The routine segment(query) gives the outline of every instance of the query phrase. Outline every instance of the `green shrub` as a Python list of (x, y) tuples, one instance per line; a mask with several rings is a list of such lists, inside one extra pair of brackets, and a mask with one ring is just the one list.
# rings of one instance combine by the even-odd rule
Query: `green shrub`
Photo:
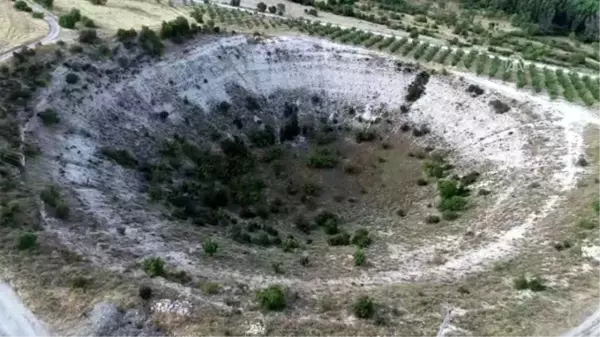
[(455, 211), (453, 212), (464, 210), (467, 204), (467, 199), (464, 197), (455, 195), (449, 198), (443, 198), (438, 208), (442, 211)]
[(354, 262), (356, 266), (362, 266), (366, 262), (366, 258), (364, 250), (361, 248), (357, 248), (354, 254), (353, 253)]
[(89, 28), (97, 28), (96, 24), (95, 23), (91, 18), (84, 16), (83, 15), (81, 21), (84, 27)]
[(154, 257), (156, 258), (149, 258), (144, 260), (142, 266), (143, 270), (151, 277), (164, 277), (166, 274), (165, 266), (165, 262), (160, 258), (158, 257)]
[(375, 310), (375, 305), (373, 300), (368, 296), (364, 295), (364, 296), (359, 297), (354, 306), (354, 312), (355, 316), (359, 318), (366, 319), (373, 317)]
[(445, 199), (450, 198), (454, 196), (465, 196), (466, 192), (459, 184), (458, 180), (445, 179), (447, 180), (442, 180), (438, 181), (438, 190), (441, 197)]
[(44, 13), (40, 12), (32, 12), (32, 17), (38, 19), (43, 19), (44, 17)]
[(69, 217), (70, 211), (70, 209), (67, 203), (63, 201), (60, 201), (56, 206), (56, 211), (55, 209), (56, 215), (59, 219), (65, 220)]
[(68, 73), (65, 78), (65, 81), (69, 84), (74, 84), (78, 82), (79, 81), (79, 77), (77, 74), (73, 73)]
[(116, 35), (118, 40), (121, 42), (127, 42), (131, 41), (137, 37), (137, 32), (132, 28), (128, 30), (123, 29), (119, 28)]
[(321, 211), (315, 218), (315, 224), (320, 227), (323, 227), (326, 233), (330, 235), (338, 234), (339, 230), (338, 226), (340, 221), (340, 219), (338, 215), (329, 211)]
[(272, 285), (260, 291), (257, 294), (257, 298), (259, 302), (261, 307), (266, 310), (273, 311), (280, 311), (286, 308), (285, 293), (283, 287), (279, 285)]
[(146, 26), (142, 26), (139, 36), (138, 40), (141, 46), (149, 55), (153, 56), (157, 56), (161, 55), (164, 49), (164, 45), (155, 31), (152, 30)]
[(182, 42), (183, 38), (187, 37), (190, 33), (190, 27), (189, 23), (186, 18), (182, 16), (179, 16), (175, 19), (167, 22), (163, 21), (161, 26), (160, 35), (161, 39), (170, 39), (176, 42)]
[[(79, 32), (79, 37), (78, 41), (81, 43), (91, 44), (95, 43), (98, 39), (97, 35), (96, 30), (92, 29), (84, 29)], [(93, 21), (92, 24), (93, 26)]]
[(342, 233), (332, 236), (327, 239), (328, 244), (332, 246), (342, 246), (349, 245), (350, 243), (350, 236), (347, 232), (342, 232)]
[(61, 200), (60, 193), (57, 187), (53, 185), (50, 185), (45, 188), (40, 194), (40, 199), (41, 197), (42, 201), (49, 205), (53, 207), (56, 207), (60, 201)]
[(206, 254), (212, 257), (217, 251), (218, 249), (218, 244), (210, 239), (205, 240), (203, 244), (203, 249), (205, 253)]
[(596, 200), (593, 204), (593, 207), (594, 211), (598, 214), (600, 213), (600, 200)]
[(33, 233), (24, 233), (19, 236), (17, 244), (17, 248), (20, 250), (29, 250), (37, 247), (37, 241), (38, 237), (37, 234)]
[(339, 160), (336, 155), (331, 152), (330, 150), (326, 149), (321, 149), (311, 154), (308, 159), (307, 166), (311, 168), (322, 169), (330, 169), (335, 168), (339, 164)]
[(59, 18), (59, 25), (64, 28), (71, 29), (75, 27), (76, 23), (80, 21), (81, 19), (81, 15), (79, 10), (75, 8), (73, 8), (68, 14), (62, 15)]
[(16, 10), (28, 12), (32, 12), (32, 9), (25, 1), (19, 0), (15, 2), (13, 6)]
[(299, 247), (299, 245), (297, 241), (294, 237), (290, 235), (282, 242), (282, 248), (284, 252), (289, 252)]
[(427, 176), (437, 178), (441, 178), (445, 176), (445, 172), (444, 168), (443, 163), (431, 160), (426, 160), (423, 164), (423, 169), (427, 175)]
[(43, 124), (47, 126), (59, 123), (60, 120), (57, 113), (54, 109), (50, 108), (48, 108), (43, 111), (42, 111), (37, 114), (40, 119), (41, 119)]
[(363, 248), (367, 247), (372, 243), (372, 239), (370, 238), (369, 233), (367, 229), (362, 228), (357, 230), (356, 230), (353, 237), (352, 238), (351, 243), (358, 246), (359, 248)]

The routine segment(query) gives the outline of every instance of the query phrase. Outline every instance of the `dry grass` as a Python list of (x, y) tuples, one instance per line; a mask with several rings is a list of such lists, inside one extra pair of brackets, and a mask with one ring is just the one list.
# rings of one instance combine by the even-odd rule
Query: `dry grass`
[(90, 17), (101, 28), (111, 32), (121, 28), (127, 29), (132, 28), (138, 29), (143, 25), (151, 27), (158, 27), (163, 20), (171, 20), (180, 15), (184, 15), (188, 13), (188, 9), (179, 7), (178, 8), (170, 7), (165, 0), (160, 3), (154, 0), (135, 0), (109, 1), (103, 6), (94, 5), (90, 2), (85, 0), (58, 0), (54, 2), (54, 7), (53, 11), (56, 13), (64, 13), (70, 11), (71, 8), (78, 8), (81, 12), (81, 14)]
[(35, 19), (28, 13), (20, 11), (16, 11), (13, 7), (13, 2), (6, 0), (0, 1), (0, 53), (6, 52), (12, 48), (19, 46), (23, 44), (33, 42), (45, 36), (48, 31), (48, 27), (47, 23), (40, 19)]

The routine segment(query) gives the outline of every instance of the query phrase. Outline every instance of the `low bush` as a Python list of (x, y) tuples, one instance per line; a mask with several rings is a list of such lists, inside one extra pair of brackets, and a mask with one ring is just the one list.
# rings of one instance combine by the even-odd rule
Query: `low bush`
[(308, 159), (307, 166), (311, 168), (322, 169), (331, 169), (337, 167), (339, 163), (339, 159), (331, 150), (325, 149), (320, 149), (311, 154)]
[(457, 211), (461, 211), (465, 209), (467, 204), (467, 200), (466, 198), (461, 196), (456, 195), (448, 198), (443, 198), (441, 202), (440, 201), (439, 210), (442, 211), (451, 211), (455, 212)]
[(212, 257), (217, 251), (218, 249), (218, 244), (210, 239), (205, 240), (203, 244), (203, 249), (205, 253), (206, 254)]
[(427, 224), (435, 224), (440, 222), (440, 217), (436, 215), (428, 215), (425, 220)]
[(366, 142), (370, 142), (376, 140), (377, 136), (377, 133), (373, 130), (365, 130), (367, 129), (358, 131), (355, 138), (357, 143)]
[(152, 296), (152, 290), (149, 286), (145, 285), (143, 285), (139, 287), (138, 292), (139, 297), (144, 300), (149, 300)]
[(149, 277), (163, 277), (166, 275), (165, 264), (164, 260), (158, 257), (148, 258), (143, 261), (142, 266), (143, 269)]
[(30, 250), (37, 247), (37, 241), (38, 237), (37, 234), (33, 233), (24, 233), (19, 236), (17, 244), (17, 249), (22, 250)]
[(44, 13), (40, 12), (32, 12), (32, 17), (38, 19), (43, 19), (44, 17)]
[(369, 235), (369, 231), (366, 229), (362, 228), (357, 230), (356, 230), (352, 238), (351, 243), (358, 246), (360, 248), (364, 248), (369, 246), (372, 242), (372, 240)]
[(65, 220), (69, 217), (70, 211), (70, 209), (67, 203), (63, 201), (60, 201), (56, 206), (55, 213), (56, 211), (56, 217), (60, 219)]
[(77, 74), (73, 73), (68, 73), (65, 77), (65, 81), (69, 84), (75, 84), (79, 81), (79, 77)]
[(299, 248), (299, 244), (296, 239), (292, 236), (290, 234), (282, 243), (282, 248), (284, 252), (290, 252), (294, 250), (295, 249)]
[(15, 2), (13, 6), (16, 10), (28, 12), (32, 12), (33, 10), (25, 1), (19, 0)]
[(532, 279), (528, 279), (523, 275), (522, 275), (513, 280), (513, 286), (518, 290), (524, 290), (528, 289), (532, 291), (537, 292), (542, 291), (548, 289), (544, 282), (541, 278), (536, 277)]
[(355, 316), (359, 318), (366, 319), (373, 317), (375, 310), (375, 305), (373, 300), (368, 296), (364, 295), (364, 296), (359, 297), (355, 304), (353, 309)]
[(53, 185), (50, 185), (45, 188), (40, 194), (40, 199), (41, 197), (42, 201), (49, 205), (53, 207), (56, 207), (60, 201), (61, 200), (60, 193), (57, 187)]
[(59, 18), (59, 25), (64, 28), (71, 29), (75, 28), (76, 23), (80, 21), (81, 19), (81, 14), (79, 10), (75, 8), (74, 8), (67, 14), (61, 15)]
[[(93, 44), (98, 41), (98, 37), (95, 29), (85, 29), (80, 31), (78, 40), (80, 43)], [(93, 26), (93, 21), (92, 24)]]
[(279, 285), (272, 285), (260, 291), (257, 294), (257, 298), (259, 302), (261, 307), (266, 310), (273, 311), (280, 311), (286, 308), (285, 293), (283, 287)]
[(353, 253), (354, 264), (357, 266), (363, 266), (366, 261), (366, 256), (364, 250), (361, 248), (357, 248), (354, 254)]
[(38, 113), (37, 116), (41, 119), (43, 124), (47, 126), (52, 125), (59, 123), (60, 120), (57, 113), (54, 109), (50, 108), (48, 108)]

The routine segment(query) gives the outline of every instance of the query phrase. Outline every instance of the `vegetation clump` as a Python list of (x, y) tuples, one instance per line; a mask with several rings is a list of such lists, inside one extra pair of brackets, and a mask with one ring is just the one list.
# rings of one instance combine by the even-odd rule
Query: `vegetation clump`
[(355, 304), (353, 309), (355, 316), (359, 318), (366, 319), (373, 317), (375, 310), (375, 304), (371, 297), (366, 295), (362, 295), (364, 296), (359, 297)]
[(345, 246), (350, 244), (350, 240), (351, 238), (349, 234), (345, 232), (343, 232), (336, 235), (334, 235), (328, 238), (327, 241), (330, 246)]
[(322, 169), (330, 169), (335, 168), (339, 164), (339, 160), (337, 156), (329, 149), (324, 148), (316, 151), (310, 155), (308, 159), (307, 166), (311, 168)]
[(152, 258), (148, 258), (143, 261), (142, 266), (143, 269), (149, 277), (165, 277), (167, 273), (166, 273), (164, 260), (158, 257), (154, 257)]
[(24, 233), (19, 236), (19, 238), (17, 244), (17, 249), (22, 250), (30, 250), (36, 247), (37, 247), (37, 241), (38, 237), (37, 234), (33, 233)]
[(366, 256), (364, 250), (361, 248), (357, 248), (353, 256), (354, 262), (356, 266), (361, 266), (365, 264), (366, 260)]
[(283, 287), (279, 285), (273, 285), (261, 290), (257, 294), (257, 298), (261, 307), (266, 310), (271, 311), (280, 311), (286, 308), (285, 293)]
[(362, 228), (357, 230), (356, 230), (352, 238), (351, 243), (359, 247), (360, 248), (365, 248), (369, 246), (372, 242), (372, 240), (367, 229)]
[(218, 248), (218, 244), (209, 238), (210, 239), (205, 240), (202, 246), (205, 253), (206, 254), (211, 257), (217, 252)]
[(516, 290), (526, 290), (528, 289), (535, 292), (546, 290), (547, 287), (544, 282), (541, 278), (537, 277), (530, 279), (527, 278), (523, 275), (522, 275), (513, 280), (513, 284)]
[(48, 108), (38, 113), (37, 116), (41, 119), (43, 124), (47, 126), (52, 125), (59, 123), (60, 119), (58, 116), (57, 112), (53, 109), (52, 108)]

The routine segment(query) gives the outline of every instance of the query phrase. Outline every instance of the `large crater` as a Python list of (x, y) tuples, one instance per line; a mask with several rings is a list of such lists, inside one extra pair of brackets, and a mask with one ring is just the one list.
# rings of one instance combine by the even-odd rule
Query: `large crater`
[[(28, 161), (30, 181), (55, 183), (72, 206), (69, 220), (57, 220), (50, 208), (44, 215), (46, 233), (56, 234), (60, 242), (98, 267), (144, 279), (139, 263), (150, 257), (162, 257), (170, 269), (185, 271), (188, 301), (206, 297), (191, 284), (197, 281), (221, 283), (225, 290), (208, 302), (222, 306), (240, 283), (253, 291), (272, 283), (284, 284), (305, 299), (339, 295), (359, 289), (376, 291), (398, 284), (429, 282), (460, 282), (465, 277), (487, 272), (494, 263), (511, 258), (545, 243), (535, 238), (546, 218), (554, 212), (584, 169), (576, 164), (584, 149), (584, 128), (592, 119), (587, 111), (525, 95), (491, 81), (438, 74), (359, 49), (307, 38), (260, 39), (237, 36), (202, 41), (176, 49), (159, 61), (130, 57), (134, 54), (123, 48), (108, 61), (91, 61), (83, 57), (70, 59), (54, 71), (51, 84), (38, 97), (36, 111), (54, 108), (61, 121), (52, 127), (44, 126), (40, 119), (31, 119), (25, 137), (41, 146), (42, 155)], [(172, 190), (200, 168), (204, 159), (172, 161), (164, 151), (164, 142), (182, 140), (219, 153), (219, 142), (235, 136), (250, 145), (253, 135), (270, 126), (279, 134), (297, 115), (300, 130), (287, 140), (275, 139), (285, 151), (280, 174), (271, 174), (272, 164), (260, 162), (254, 172), (266, 183), (266, 200), (282, 199), (285, 211), (251, 220), (246, 206), (237, 204), (224, 207), (235, 223), (217, 224), (205, 204), (191, 197), (196, 189), (208, 189), (205, 184), (187, 186), (183, 196), (199, 205), (192, 207), (172, 202)], [(367, 250), (368, 268), (353, 267), (351, 246), (327, 246), (327, 236), (318, 228), (308, 234), (297, 229), (298, 215), (310, 219), (324, 209), (336, 211), (348, 233), (367, 227), (373, 240)], [(476, 171), (476, 182), (469, 182), (468, 206), (458, 219), (436, 223), (427, 217), (439, 213), (436, 180), (421, 171), (427, 161), (444, 155), (448, 177), (462, 178)], [(248, 229), (252, 244), (232, 236), (232, 227), (247, 226), (274, 227), (281, 241), (292, 235), (301, 244), (292, 252), (282, 252), (277, 241), (262, 246), (254, 244), (256, 229)], [(308, 168), (305, 160), (321, 147), (333, 148), (340, 162), (334, 170)], [(202, 243), (209, 237), (219, 242), (218, 255), (212, 258), (202, 254)], [(136, 159), (125, 165), (116, 163), (114, 151), (127, 149)], [(166, 161), (172, 176), (157, 184), (156, 173)], [(312, 139), (323, 130), (337, 135), (335, 140), (319, 142)], [(436, 327), (402, 330), (385, 330), (415, 333), (434, 332)], [(161, 186), (162, 201), (151, 201), (148, 195)], [(359, 141), (355, 133), (376, 134), (374, 141)], [(302, 254), (311, 256), (309, 269), (296, 262)], [(68, 73), (77, 73), (80, 81), (71, 85), (64, 80)], [(306, 181), (317, 184), (321, 193), (307, 193)], [(288, 191), (291, 183), (298, 185), (301, 197)], [(311, 307), (310, 301), (297, 304), (301, 313)], [(281, 263), (285, 273), (273, 272), (273, 263)], [(410, 96), (420, 84), (425, 89), (421, 96)], [(269, 150), (251, 146), (257, 157)], [(193, 208), (186, 216), (176, 212)], [(202, 194), (217, 193), (218, 187)], [(171, 280), (162, 285), (173, 288)]]

